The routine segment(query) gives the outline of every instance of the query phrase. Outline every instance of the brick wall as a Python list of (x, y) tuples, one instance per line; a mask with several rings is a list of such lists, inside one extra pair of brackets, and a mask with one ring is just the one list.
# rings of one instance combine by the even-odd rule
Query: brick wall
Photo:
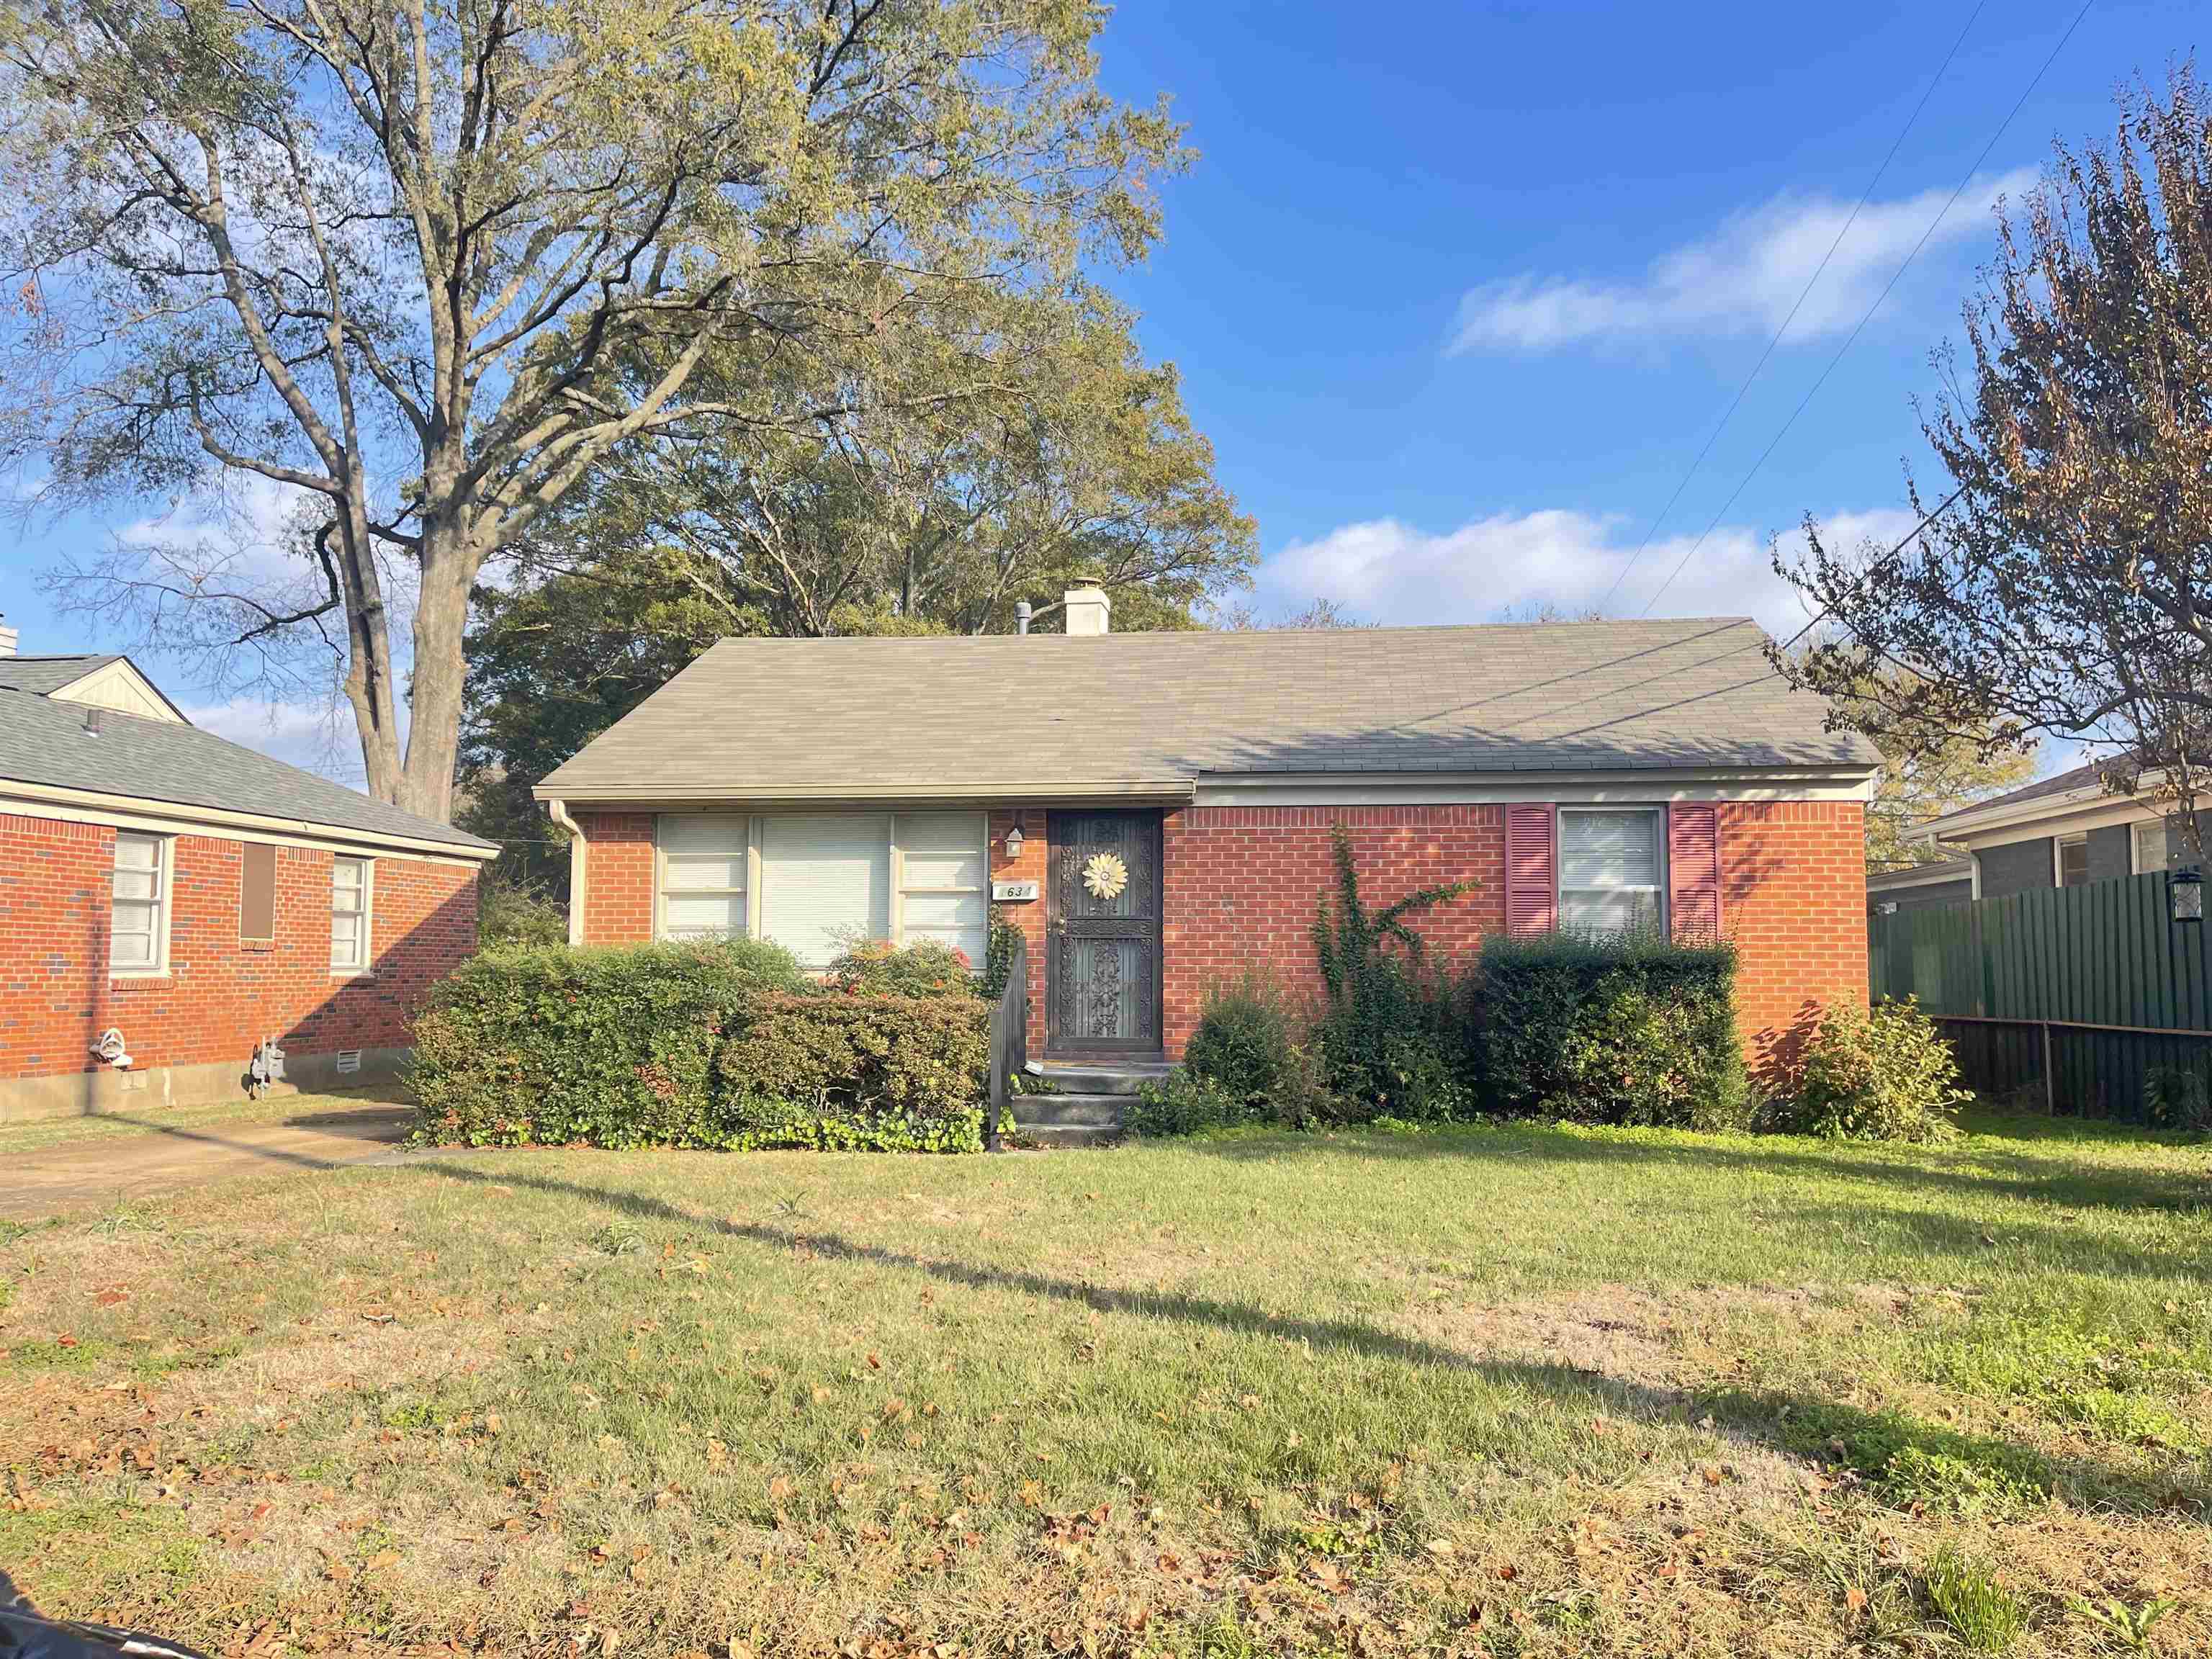
[(654, 815), (648, 813), (589, 813), (578, 815), (577, 822), (586, 844), (585, 915), (581, 942), (586, 945), (611, 945), (647, 942), (653, 937), (654, 910)]
[(297, 1054), (406, 1045), (406, 1018), (428, 988), (476, 948), (477, 872), (471, 867), (386, 854), (374, 860), (373, 975), (340, 979), (330, 972), (331, 853), (303, 848), (277, 848), (276, 940), (247, 945), (239, 940), (241, 844), (214, 836), (179, 835), (171, 844), (169, 973), (160, 978), (116, 978), (106, 970), (114, 830), (105, 827), (0, 814), (0, 1079), (54, 1076), (98, 1069), (88, 1048), (103, 1028), (119, 1026), (140, 1068), (245, 1060), (264, 1034)]
[(1441, 956), (1460, 957), (1478, 948), (1482, 937), (1504, 928), (1504, 807), (1485, 805), (1334, 808), (1308, 807), (1188, 808), (1164, 817), (1165, 913), (1164, 1023), (1170, 1050), (1178, 1053), (1195, 1025), (1208, 984), (1235, 980), (1248, 964), (1268, 964), (1297, 994), (1317, 999), (1322, 989), (1310, 935), (1320, 895), (1336, 887), (1330, 826), (1341, 820), (1350, 834), (1364, 902), (1378, 908), (1421, 888), (1472, 879), (1481, 884), (1476, 891), (1425, 913), (1416, 924), (1428, 945)]
[[(1329, 826), (1340, 819), (1351, 832), (1365, 900), (1384, 905), (1417, 888), (1473, 878), (1479, 890), (1424, 915), (1419, 928), (1438, 955), (1462, 958), (1504, 926), (1504, 812), (1501, 805), (1187, 808), (1164, 815), (1164, 1019), (1169, 1050), (1178, 1054), (1194, 1024), (1208, 984), (1233, 979), (1249, 964), (1269, 964), (1297, 993), (1319, 994), (1310, 933), (1320, 893), (1334, 886)], [(1788, 1059), (1814, 1011), (1830, 1000), (1867, 997), (1862, 805), (1856, 802), (1723, 803), (1719, 810), (1724, 928), (1742, 949), (1740, 1017), (1748, 1056), (1756, 1066)], [(612, 944), (648, 939), (652, 927), (652, 816), (594, 814), (580, 817), (592, 848), (586, 942)], [(989, 813), (991, 878), (1048, 882), (1050, 814), (1036, 808)], [(1048, 900), (1003, 906), (1029, 944), (1031, 1055), (1044, 1053)], [(1024, 838), (1018, 855), (1006, 853), (1006, 835), (1018, 824)]]
[(1864, 1004), (1869, 995), (1863, 853), (1863, 805), (1856, 801), (1726, 802), (1719, 807), (1724, 932), (1739, 945), (1739, 1024), (1754, 1070), (1789, 1063), (1825, 1004), (1849, 999)]

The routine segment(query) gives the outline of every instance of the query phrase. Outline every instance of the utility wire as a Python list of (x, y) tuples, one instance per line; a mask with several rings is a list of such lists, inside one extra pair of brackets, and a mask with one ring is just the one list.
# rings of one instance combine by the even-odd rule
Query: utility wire
[[(1877, 559), (1848, 585), (1854, 593), (1891, 559), (1894, 557), (1930, 526), (1965, 493), (1966, 485), (1961, 484), (1919, 521), (1905, 536)], [(1790, 649), (1830, 613), (1832, 606), (1823, 605), (1799, 630), (1778, 648), (1784, 653)]]
[(1710, 453), (1752, 386), (1773, 354), (1913, 128), (1988, 1), (1978, 0), (1972, 13), (1829, 246), (1778, 328), (1739, 387), (1717, 424), (1596, 608), (1601, 612), (1608, 605)]
[(1940, 210), (1844, 343), (1688, 550), (1649, 599), (1640, 614), (1648, 617), (1662, 596), (1681, 574), (1813, 399), (1974, 178), (2094, 4), (2094, 0), (2086, 1)]

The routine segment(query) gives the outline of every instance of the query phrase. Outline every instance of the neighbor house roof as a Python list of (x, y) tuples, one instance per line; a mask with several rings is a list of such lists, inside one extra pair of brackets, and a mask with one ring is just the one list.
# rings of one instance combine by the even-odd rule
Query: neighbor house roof
[(1869, 891), (1882, 891), (1943, 884), (1955, 881), (1972, 882), (1974, 862), (1970, 855), (1871, 872), (1866, 878)]
[[(151, 719), (55, 699), (9, 683), (38, 678), (11, 665), (60, 659), (0, 659), (0, 796), (9, 795), (10, 783), (279, 820), (307, 828), (342, 830), (361, 840), (440, 844), (470, 852), (496, 851), (495, 843), (408, 812), (181, 721)], [(96, 668), (100, 659), (78, 659)]]
[(43, 696), (59, 690), (112, 662), (122, 659), (116, 654), (74, 654), (0, 657), (0, 689), (15, 690)]
[(1188, 794), (1200, 776), (1254, 774), (1541, 773), (1711, 768), (1869, 772), (1877, 757), (1861, 736), (1826, 732), (1822, 701), (1792, 690), (1766, 664), (1757, 624), (1735, 618), (1411, 629), (958, 637), (724, 640), (543, 781), (536, 793), (557, 799), (921, 798), (927, 795)]
[[(2096, 807), (2139, 805), (2145, 814), (2163, 813), (2166, 805), (2152, 792), (2137, 798), (2135, 768), (2124, 762), (2108, 759), (2084, 764), (2002, 793), (1974, 801), (1925, 821), (1918, 829), (1938, 841), (1954, 841), (1959, 834), (1984, 830), (2029, 825)], [(2145, 787), (2156, 780), (2144, 779)]]

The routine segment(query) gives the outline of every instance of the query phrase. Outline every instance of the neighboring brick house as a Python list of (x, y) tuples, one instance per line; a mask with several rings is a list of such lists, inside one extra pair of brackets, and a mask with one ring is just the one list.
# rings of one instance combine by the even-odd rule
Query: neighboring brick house
[[(497, 848), (198, 729), (122, 656), (15, 656), (12, 633), (0, 629), (0, 1121), (222, 1097), (242, 1091), (255, 1045), (274, 1037), (292, 1081), (312, 1086), (387, 1073), (409, 1042), (406, 1018), (426, 988), (475, 950), (478, 872)], [(120, 1069), (94, 1052), (106, 1030), (118, 1031), (130, 1063)]]
[(994, 901), (1030, 942), (1032, 1052), (1051, 1059), (1174, 1058), (1192, 1030), (1208, 985), (1261, 965), (1297, 988), (1316, 984), (1310, 926), (1331, 875), (1332, 826), (1346, 826), (1369, 900), (1382, 904), (1419, 886), (1473, 878), (1477, 890), (1420, 920), (1433, 948), (1463, 957), (1487, 933), (1658, 922), (1686, 933), (1717, 927), (1741, 946), (1741, 1018), (1754, 1059), (1775, 1059), (1826, 1003), (1867, 996), (1862, 811), (1876, 757), (1860, 738), (1826, 732), (1822, 703), (1790, 690), (1765, 665), (1760, 630), (1746, 619), (1322, 631), (1111, 634), (1103, 592), (1071, 592), (1065, 635), (724, 641), (545, 780), (537, 793), (577, 836), (571, 868), (571, 938), (589, 945), (730, 933), (775, 938), (818, 967), (851, 935), (945, 940), (981, 960)]

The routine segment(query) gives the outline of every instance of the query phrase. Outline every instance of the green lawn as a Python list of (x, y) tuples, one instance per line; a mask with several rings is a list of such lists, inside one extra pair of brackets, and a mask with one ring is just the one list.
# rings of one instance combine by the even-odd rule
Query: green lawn
[(140, 1620), (216, 1649), (457, 1644), (500, 1654), (1182, 1652), (1769, 1654), (2131, 1651), (2119, 1627), (2167, 1598), (2148, 1650), (2193, 1655), (2212, 1644), (2212, 1150), (2008, 1121), (1942, 1151), (1860, 1151), (1790, 1139), (1519, 1127), (1407, 1137), (1279, 1135), (995, 1159), (538, 1152), (434, 1154), (402, 1166), (281, 1176), (0, 1236), (0, 1563), (51, 1609)]

